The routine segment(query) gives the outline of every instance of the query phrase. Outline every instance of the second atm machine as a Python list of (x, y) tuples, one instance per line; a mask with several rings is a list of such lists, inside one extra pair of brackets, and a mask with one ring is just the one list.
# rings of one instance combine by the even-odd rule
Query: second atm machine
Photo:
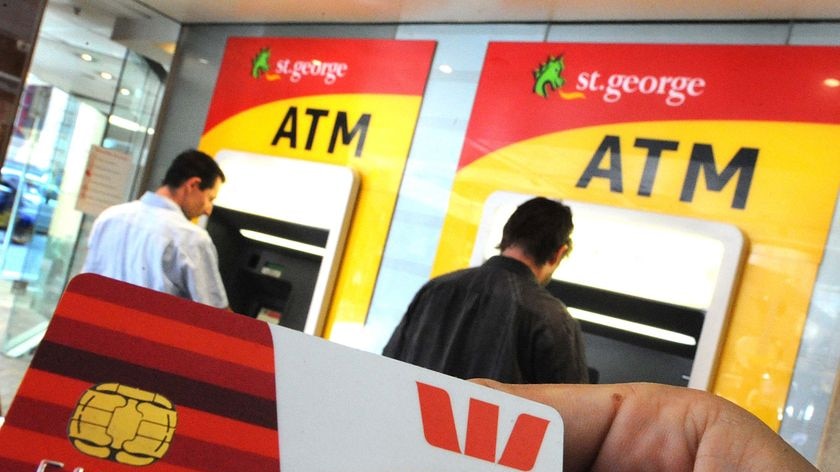
[[(672, 216), (572, 201), (564, 201), (572, 210), (574, 229), (572, 235), (574, 246), (569, 258), (562, 262), (547, 287), (550, 292), (566, 304), (570, 313), (581, 323), (588, 365), (598, 373), (598, 383), (645, 381), (707, 389), (716, 366), (733, 291), (742, 264), (744, 240), (740, 231), (734, 226), (691, 218)], [(496, 253), (503, 226), (517, 206), (533, 196), (497, 191), (486, 200), (470, 265), (474, 267)]]
[(359, 186), (356, 173), (348, 167), (226, 150), (222, 150), (215, 157), (226, 177), (207, 223), (207, 229), (219, 252), (220, 270), (232, 311), (318, 336), (322, 329)]

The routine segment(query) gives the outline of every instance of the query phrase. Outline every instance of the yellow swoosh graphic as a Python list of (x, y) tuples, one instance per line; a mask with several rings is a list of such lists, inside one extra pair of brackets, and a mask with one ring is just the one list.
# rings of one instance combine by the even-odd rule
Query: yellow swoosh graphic
[(585, 99), (585, 97), (584, 93), (580, 92), (574, 92), (566, 93), (562, 91), (558, 91), (558, 93), (562, 99), (567, 100), (581, 99)]

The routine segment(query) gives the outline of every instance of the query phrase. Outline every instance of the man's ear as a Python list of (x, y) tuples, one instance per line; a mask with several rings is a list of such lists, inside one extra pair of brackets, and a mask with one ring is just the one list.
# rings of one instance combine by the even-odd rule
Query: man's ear
[(201, 177), (195, 176), (192, 177), (188, 178), (184, 183), (185, 188), (192, 189), (200, 189), (200, 185), (202, 181)]
[(551, 258), (548, 262), (553, 266), (558, 264), (562, 259), (565, 255), (568, 249), (568, 245), (562, 245), (558, 250), (554, 252)]

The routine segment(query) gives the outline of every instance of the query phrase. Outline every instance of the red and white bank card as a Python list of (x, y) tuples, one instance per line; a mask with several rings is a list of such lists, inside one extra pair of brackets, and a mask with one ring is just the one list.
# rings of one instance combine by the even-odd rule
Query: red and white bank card
[(563, 425), (558, 413), (552, 408), (445, 375), (344, 346), (292, 330), (87, 273), (71, 280), (0, 429), (0, 470), (5, 472), (60, 471), (138, 471), (149, 472), (226, 471), (343, 472), (516, 471), (562, 471)]

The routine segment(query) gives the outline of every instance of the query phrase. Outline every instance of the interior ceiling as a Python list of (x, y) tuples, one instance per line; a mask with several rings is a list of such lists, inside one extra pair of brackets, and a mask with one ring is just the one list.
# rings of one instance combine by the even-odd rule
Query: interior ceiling
[(198, 0), (143, 0), (137, 1), (181, 23), (223, 23), (326, 22), (375, 23), (410, 22), (531, 22), (608, 21), (787, 20), (811, 20), (840, 19), (840, 0), (687, 0), (665, 1), (643, 0), (367, 0), (326, 0), (286, 1), (270, 0), (216, 1)]
[[(106, 72), (118, 77), (127, 48), (157, 62), (167, 70), (172, 57), (164, 45), (174, 46), (181, 24), (210, 23), (426, 23), (535, 22), (541, 23), (639, 21), (729, 21), (840, 20), (840, 0), (678, 0), (674, 1), (632, 0), (307, 0), (243, 0), (233, 1), (201, 0), (48, 0), (30, 73), (40, 80), (58, 87), (95, 106), (107, 114), (117, 86), (116, 81), (102, 78), (99, 74)], [(92, 54), (93, 60), (87, 63), (80, 59), (82, 53)], [(133, 88), (129, 82), (119, 86)]]

